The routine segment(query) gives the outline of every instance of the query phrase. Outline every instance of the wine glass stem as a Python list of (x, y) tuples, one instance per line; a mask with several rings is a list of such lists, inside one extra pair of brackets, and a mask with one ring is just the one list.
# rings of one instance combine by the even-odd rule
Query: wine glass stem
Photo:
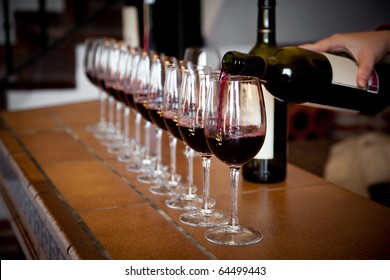
[(145, 157), (148, 158), (149, 158), (150, 154), (150, 131), (151, 123), (149, 121), (145, 121), (144, 130), (144, 137), (145, 153)]
[(121, 135), (121, 130), (122, 122), (121, 118), (122, 110), (122, 103), (118, 101), (116, 101), (116, 135), (117, 139), (120, 139)]
[(112, 131), (114, 127), (114, 98), (111, 96), (109, 96), (108, 99), (108, 125), (109, 131)]
[(187, 171), (187, 191), (188, 195), (192, 195), (193, 191), (193, 150), (189, 147), (186, 144), (185, 149), (186, 149), (187, 165), (188, 170)]
[(176, 155), (177, 139), (173, 135), (169, 134), (169, 138), (170, 154), (170, 165), (171, 179), (172, 183), (175, 179), (176, 169)]
[(140, 113), (138, 112), (136, 112), (135, 119), (135, 146), (136, 152), (140, 152), (141, 146), (141, 121), (142, 117)]
[(238, 190), (239, 172), (239, 168), (234, 167), (230, 167), (230, 171), (231, 189), (231, 215), (228, 226), (231, 228), (236, 229), (240, 228), (239, 224), (238, 213)]
[(210, 173), (211, 161), (211, 157), (209, 156), (204, 156), (202, 154), (203, 179), (203, 194), (202, 211), (207, 212), (209, 212), (210, 211), (209, 206), (209, 201), (210, 181)]
[(101, 90), (99, 90), (99, 93), (100, 109), (99, 124), (103, 126), (107, 125), (106, 124), (106, 116), (105, 118), (106, 110), (106, 99), (107, 97), (105, 93)]
[(158, 128), (157, 127), (155, 132), (156, 140), (156, 170), (162, 170), (161, 161), (162, 157), (161, 152), (162, 154), (162, 148), (161, 144), (162, 136), (162, 129)]
[(127, 106), (125, 106), (124, 111), (124, 130), (123, 134), (124, 138), (124, 144), (127, 145), (129, 144), (130, 138), (129, 122), (130, 112), (130, 108)]

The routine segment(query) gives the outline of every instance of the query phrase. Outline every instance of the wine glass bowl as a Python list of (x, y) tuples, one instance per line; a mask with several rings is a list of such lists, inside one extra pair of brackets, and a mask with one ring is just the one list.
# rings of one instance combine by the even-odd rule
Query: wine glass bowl
[(238, 205), (237, 207), (239, 171), (242, 165), (255, 156), (261, 148), (264, 141), (266, 130), (266, 120), (264, 102), (259, 79), (254, 77), (225, 75), (221, 80), (217, 79), (213, 79), (210, 84), (205, 116), (205, 133), (208, 146), (213, 154), (229, 167), (230, 172), (232, 196), (231, 203), (231, 213), (229, 222), (227, 226), (223, 227), (209, 229), (205, 234), (206, 239), (214, 243), (234, 246), (239, 245), (247, 245), (259, 242), (263, 239), (263, 236), (258, 230), (247, 227), (240, 226), (238, 216)]
[(185, 49), (184, 56), (183, 60), (186, 61), (190, 62), (195, 65), (202, 66), (206, 66), (210, 67), (213, 71), (217, 70), (221, 68), (221, 57), (220, 53), (218, 49), (214, 47), (209, 46), (207, 47), (188, 47)]

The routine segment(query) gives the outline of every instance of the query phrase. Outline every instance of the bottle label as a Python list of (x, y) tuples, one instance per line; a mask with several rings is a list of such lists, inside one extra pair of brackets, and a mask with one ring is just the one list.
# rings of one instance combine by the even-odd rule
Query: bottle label
[(379, 91), (379, 80), (377, 72), (374, 70), (371, 74), (370, 78), (368, 82), (367, 89), (368, 92), (377, 94)]
[(263, 85), (261, 85), (263, 93), (265, 103), (266, 111), (266, 120), (267, 130), (265, 140), (261, 149), (258, 154), (253, 158), (258, 159), (273, 159), (274, 157), (274, 107), (275, 99), (268, 91)]
[[(357, 84), (357, 80), (356, 78), (358, 70), (358, 64), (354, 61), (350, 59), (343, 57), (327, 53), (322, 53), (328, 60), (332, 68), (332, 83), (339, 85), (353, 88), (360, 89)], [(372, 73), (367, 86), (366, 91), (372, 93), (378, 93), (379, 89), (379, 80), (375, 69)]]
[(357, 80), (356, 78), (357, 74), (358, 66), (356, 62), (350, 59), (343, 57), (327, 53), (322, 53), (328, 60), (332, 68), (332, 83), (335, 84), (355, 88), (359, 88), (357, 84)]

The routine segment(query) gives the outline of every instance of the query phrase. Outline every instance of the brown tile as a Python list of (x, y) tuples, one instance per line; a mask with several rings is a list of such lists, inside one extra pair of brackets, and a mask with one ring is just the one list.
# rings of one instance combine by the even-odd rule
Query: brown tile
[(207, 255), (200, 250), (195, 244), (180, 232), (176, 230), (172, 224), (166, 220), (149, 205), (143, 204), (128, 207), (99, 211), (81, 213), (82, 218), (93, 232), (99, 241), (110, 254), (113, 259), (208, 259)]
[(164, 201), (168, 198), (165, 196), (161, 196), (153, 194), (149, 192), (149, 188), (155, 184), (149, 184), (139, 183), (137, 180), (137, 176), (141, 175), (141, 173), (138, 173), (130, 172), (126, 169), (127, 165), (126, 163), (122, 163), (117, 160), (116, 158), (107, 160), (107, 163), (131, 185), (135, 188), (147, 198), (151, 200), (152, 201)]
[(122, 207), (130, 204), (143, 202), (142, 198), (133, 191), (127, 184), (100, 162), (96, 160), (88, 160), (86, 161), (75, 161), (52, 164), (44, 166), (46, 173), (55, 186), (60, 192), (64, 198), (76, 211), (100, 209), (103, 208)]
[(101, 139), (97, 139), (91, 132), (87, 131), (85, 127), (83, 126), (81, 127), (76, 127), (71, 129), (71, 132), (78, 137), (83, 144), (86, 145), (91, 152), (98, 157), (104, 159), (116, 159), (117, 155), (116, 154), (112, 154), (107, 151), (108, 147), (106, 146), (101, 143)]
[[(195, 240), (204, 246), (219, 259), (367, 259), (375, 255), (379, 259), (387, 259), (390, 254), (390, 239), (386, 236), (389, 231), (389, 224), (381, 206), (357, 195), (352, 200), (350, 192), (334, 185), (329, 184), (315, 187), (294, 188), (275, 191), (269, 191), (239, 194), (238, 213), (241, 225), (253, 227), (261, 231), (264, 236), (264, 240), (257, 244), (246, 246), (231, 247), (213, 244), (207, 241), (204, 237), (205, 229), (192, 227), (181, 224), (181, 226), (193, 236)], [(160, 208), (180, 224), (178, 218), (180, 213), (175, 215), (175, 211), (158, 204)], [(371, 225), (362, 229), (361, 223)], [(371, 218), (374, 214), (377, 218), (375, 223)], [(226, 200), (221, 199), (222, 204), (226, 204)], [(372, 248), (382, 248), (379, 252)], [(366, 238), (373, 235), (377, 236), (374, 238)], [(356, 211), (357, 204), (360, 209)]]
[(32, 154), (33, 154), (35, 159), (40, 165), (58, 162), (64, 162), (69, 161), (80, 160), (93, 159), (93, 157), (82, 145), (82, 144), (73, 139), (71, 136), (64, 132), (44, 132), (37, 134), (25, 135), (21, 136), (21, 138), (25, 144), (27, 150)]
[(97, 123), (99, 119), (99, 105), (97, 101), (90, 102), (82, 102), (72, 105), (72, 110), (65, 109), (68, 107), (63, 107), (63, 109), (59, 108), (55, 115), (56, 118), (60, 121), (66, 126), (72, 128), (86, 128), (88, 125)]
[(46, 110), (26, 110), (24, 111), (6, 112), (2, 114), (4, 120), (12, 129), (18, 133), (31, 133), (37, 131), (44, 130), (42, 131), (50, 130), (61, 129), (60, 125), (52, 118), (50, 118), (50, 111)]

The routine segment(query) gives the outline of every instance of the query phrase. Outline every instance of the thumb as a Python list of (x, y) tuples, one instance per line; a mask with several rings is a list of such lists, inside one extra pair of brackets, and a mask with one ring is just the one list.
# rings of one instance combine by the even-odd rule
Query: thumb
[(370, 52), (362, 51), (362, 52), (358, 54), (357, 58), (359, 65), (357, 75), (357, 83), (359, 87), (364, 88), (365, 88), (373, 70), (374, 65), (375, 63), (375, 59), (374, 55)]

